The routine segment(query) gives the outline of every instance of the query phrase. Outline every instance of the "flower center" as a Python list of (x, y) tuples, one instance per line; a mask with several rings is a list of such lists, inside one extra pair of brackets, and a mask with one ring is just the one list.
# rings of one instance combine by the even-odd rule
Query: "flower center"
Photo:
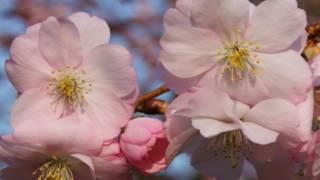
[(51, 159), (39, 168), (33, 172), (34, 177), (36, 175), (39, 177), (36, 179), (41, 180), (74, 180), (73, 174), (70, 165), (65, 161), (67, 160), (54, 156)]
[(245, 73), (248, 73), (254, 76), (257, 74), (257, 67), (256, 67), (260, 62), (260, 61), (257, 57), (257, 55), (252, 53), (252, 49), (259, 49), (259, 46), (254, 43), (250, 42), (243, 42), (237, 41), (230, 44), (225, 44), (224, 48), (218, 52), (217, 56), (219, 60), (218, 63), (222, 64), (222, 68), (221, 73), (223, 74), (228, 73), (232, 81), (238, 80), (242, 80), (245, 75)]
[(85, 99), (84, 95), (88, 93), (90, 90), (92, 85), (85, 80), (84, 77), (86, 73), (85, 71), (78, 72), (74, 68), (68, 67), (64, 70), (62, 72), (61, 70), (57, 71), (52, 71), (53, 78), (49, 80), (48, 88), (50, 93), (54, 98), (53, 104), (62, 103), (67, 106), (73, 108), (80, 107), (82, 108), (85, 103)]
[(213, 150), (214, 154), (214, 156), (217, 156), (222, 155), (223, 156), (230, 161), (232, 168), (236, 168), (238, 164), (238, 160), (242, 157), (240, 156), (244, 156), (248, 159), (248, 155), (252, 153), (250, 150), (250, 147), (248, 141), (244, 135), (242, 134), (241, 130), (233, 130), (235, 131), (226, 132), (219, 135), (210, 142), (208, 146), (208, 150)]

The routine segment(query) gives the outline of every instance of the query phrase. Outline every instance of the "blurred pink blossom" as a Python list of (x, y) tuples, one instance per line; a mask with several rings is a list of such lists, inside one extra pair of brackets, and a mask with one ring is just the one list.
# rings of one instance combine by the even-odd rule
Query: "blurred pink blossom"
[(121, 148), (125, 156), (131, 164), (133, 166), (142, 172), (148, 174), (155, 173), (159, 172), (167, 167), (168, 163), (165, 156), (165, 152), (168, 145), (168, 142), (165, 135), (164, 128), (163, 124), (159, 120), (148, 118), (138, 118), (130, 121), (124, 132), (121, 136), (120, 141)]
[(307, 23), (305, 12), (297, 7), (296, 1), (282, 1), (266, 0), (257, 6), (253, 5), (247, 0), (178, 0), (176, 9), (169, 9), (165, 15), (164, 22), (166, 32), (161, 41), (162, 50), (160, 60), (167, 73), (163, 78), (169, 87), (179, 93), (184, 92), (192, 87), (212, 84), (226, 92), (233, 98), (248, 104), (253, 105), (262, 100), (274, 97), (283, 98), (296, 104), (305, 100), (307, 92), (311, 85), (311, 73), (309, 67), (300, 54), (306, 43), (306, 33), (304, 29)]

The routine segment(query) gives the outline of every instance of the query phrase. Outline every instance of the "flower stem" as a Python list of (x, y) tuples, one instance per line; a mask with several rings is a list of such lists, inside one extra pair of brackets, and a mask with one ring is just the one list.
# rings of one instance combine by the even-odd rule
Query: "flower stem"
[[(147, 93), (140, 97), (138, 99), (135, 103), (134, 106), (136, 110), (137, 111), (141, 112), (145, 112), (144, 108), (145, 109), (155, 109), (155, 106), (157, 106), (157, 108), (162, 112), (158, 112), (161, 114), (164, 113), (163, 110), (166, 109), (166, 103), (162, 101), (156, 100), (158, 101), (150, 101), (151, 100), (154, 98), (170, 91), (171, 90), (164, 85), (163, 85), (158, 88), (152, 91)], [(153, 106), (149, 108), (148, 106)], [(147, 103), (149, 101), (151, 102)]]

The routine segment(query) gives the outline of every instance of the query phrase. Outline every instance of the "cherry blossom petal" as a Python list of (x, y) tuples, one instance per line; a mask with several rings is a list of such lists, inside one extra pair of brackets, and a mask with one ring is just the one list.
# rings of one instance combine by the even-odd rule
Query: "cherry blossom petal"
[(81, 120), (95, 123), (100, 129), (103, 132), (105, 140), (109, 140), (119, 135), (122, 128), (126, 125), (130, 118), (133, 110), (129, 110), (125, 103), (124, 104), (121, 100), (110, 93), (92, 90), (86, 97), (87, 105), (83, 111), (78, 111), (78, 115)]
[(194, 77), (192, 78), (180, 78), (176, 76), (175, 76), (169, 72), (160, 64), (160, 68), (159, 68), (162, 72), (160, 75), (162, 80), (170, 90), (174, 91), (176, 94), (180, 94), (184, 93), (188, 91), (197, 85), (203, 76), (204, 75)]
[(11, 123), (14, 129), (18, 124), (31, 120), (29, 119), (35, 119), (41, 121), (43, 117), (47, 118), (58, 119), (60, 118), (64, 111), (62, 106), (58, 104), (54, 104), (52, 98), (48, 95), (46, 90), (42, 88), (35, 88), (24, 92), (24, 93), (20, 95), (14, 104), (13, 107), (11, 114)]
[(170, 26), (185, 25), (190, 25), (191, 27), (191, 23), (189, 18), (179, 11), (176, 9), (172, 8), (168, 10), (167, 11), (164, 17), (164, 25), (166, 28), (170, 28)]
[(38, 88), (47, 86), (48, 81), (50, 78), (49, 74), (37, 71), (34, 71), (30, 69), (24, 67), (17, 64), (13, 61), (8, 59), (5, 63), (6, 71), (8, 78), (17, 90), (17, 91), (21, 93), (28, 90), (29, 89), (34, 88)]
[(191, 17), (191, 13), (193, 0), (179, 0), (176, 2), (176, 6), (179, 11), (183, 13), (186, 17), (190, 18)]
[(1, 170), (0, 177), (1, 179), (8, 180), (16, 180), (20, 179), (27, 180), (34, 180), (35, 178), (35, 176), (33, 174), (34, 171), (38, 168), (40, 164), (34, 164), (28, 163), (30, 164), (21, 164), (9, 166)]
[(12, 136), (15, 141), (23, 143), (38, 144), (42, 145), (46, 150), (46, 151), (54, 154), (59, 153), (74, 153), (95, 154), (100, 152), (103, 142), (103, 138), (101, 132), (96, 130), (99, 128), (94, 123), (86, 122), (80, 122), (78, 118), (74, 114), (69, 116), (65, 117), (58, 120), (56, 119), (50, 119), (50, 117), (37, 117), (42, 120), (34, 120), (30, 119), (22, 123), (15, 127)]
[(70, 19), (75, 25), (79, 31), (81, 43), (82, 45), (82, 50), (84, 51), (84, 55), (86, 55), (92, 49), (97, 46), (108, 43), (110, 39), (110, 29), (106, 22), (103, 20), (95, 16), (91, 16), (88, 14), (82, 12), (78, 12), (78, 13), (73, 14), (67, 19)]
[(240, 129), (240, 124), (236, 123), (228, 123), (222, 122), (218, 120), (212, 119), (208, 119), (203, 118), (199, 119), (196, 119), (192, 121), (192, 124), (194, 128), (199, 130), (202, 136), (206, 138), (212, 138), (224, 132), (232, 131), (233, 130)]
[[(212, 30), (220, 36), (223, 40), (227, 41), (239, 37), (244, 31), (246, 26), (249, 19), (249, 15), (250, 11), (249, 10), (250, 4), (248, 0), (213, 0), (215, 1), (209, 0), (194, 0), (192, 4), (192, 19), (196, 26), (201, 27), (208, 28)], [(241, 32), (241, 34), (238, 33)]]
[(313, 85), (316, 86), (320, 86), (320, 55), (318, 56), (317, 56), (313, 59), (312, 60), (310, 64), (313, 76)]
[(76, 26), (68, 19), (58, 19), (51, 17), (44, 21), (41, 25), (39, 36), (39, 47), (42, 55), (49, 64), (53, 67), (58, 69), (62, 69), (68, 66), (77, 67), (81, 63), (83, 58), (81, 49), (80, 36)]
[(265, 162), (267, 161), (257, 161), (254, 159), (250, 159), (250, 161), (254, 166), (256, 170), (259, 180), (268, 180), (273, 179), (277, 180), (284, 179), (295, 179), (299, 177), (296, 173), (297, 167), (296, 168), (297, 163), (293, 161), (289, 154), (287, 150), (279, 145), (273, 149), (277, 152), (273, 155), (275, 155), (272, 160)]
[(15, 142), (12, 138), (12, 136), (4, 136), (6, 137), (1, 137), (0, 142), (0, 159), (11, 165), (12, 164), (20, 164), (18, 163), (27, 161), (31, 163), (36, 163), (44, 160), (48, 157), (44, 154), (44, 150), (41, 145), (24, 143), (19, 143)]
[[(293, 51), (288, 51), (288, 52), (271, 55), (272, 54), (261, 54), (257, 55), (261, 58), (261, 63), (259, 68), (261, 69), (261, 73), (257, 75), (261, 80), (264, 84), (264, 86), (268, 89), (270, 97), (281, 97), (286, 99), (294, 103), (299, 103), (305, 100), (307, 93), (306, 93), (311, 86), (312, 81), (311, 76), (312, 78), (310, 69), (308, 65), (300, 55)], [(283, 73), (283, 69), (286, 69), (285, 73)]]
[(95, 180), (94, 170), (93, 163), (90, 157), (80, 154), (73, 154), (67, 158), (67, 161), (71, 168), (73, 173), (74, 179), (85, 180)]
[(183, 152), (184, 151), (189, 151), (185, 149), (191, 148), (193, 147), (187, 146), (192, 141), (194, 141), (192, 140), (197, 138), (193, 138), (200, 135), (198, 135), (198, 131), (192, 128), (190, 128), (175, 136), (171, 139), (169, 139), (170, 141), (169, 145), (166, 151), (166, 157), (168, 162), (171, 162), (178, 154)]
[(299, 53), (300, 54), (302, 54), (304, 49), (305, 49), (306, 45), (307, 45), (308, 33), (304, 31), (297, 40), (293, 42), (289, 48), (290, 49), (295, 51)]
[(308, 91), (308, 95), (307, 99), (303, 102), (297, 105), (299, 121), (300, 122), (299, 125), (298, 129), (299, 137), (300, 135), (302, 141), (306, 141), (307, 140), (311, 137), (312, 129), (313, 118), (314, 106), (314, 94), (313, 90)]
[[(295, 4), (291, 2), (278, 0), (267, 0), (262, 2), (259, 6), (257, 6), (251, 18), (246, 34), (246, 39), (253, 41), (259, 44), (262, 52), (278, 52), (286, 49), (296, 40), (297, 40), (303, 31), (307, 24), (305, 11), (297, 8)], [(273, 13), (269, 13), (271, 8)]]
[(190, 78), (201, 74), (213, 67), (216, 59), (215, 56), (216, 51), (221, 47), (219, 39), (215, 34), (216, 33), (204, 29), (188, 26), (178, 25), (180, 26), (172, 26), (166, 29), (166, 33), (161, 40), (161, 46), (163, 50), (160, 56), (160, 60), (164, 67), (171, 73), (176, 76), (183, 78)]
[(239, 102), (234, 101), (225, 93), (221, 91), (214, 88), (202, 88), (196, 92), (193, 97), (191, 101), (192, 113), (192, 120), (197, 120), (197, 119), (201, 120), (201, 118), (210, 118), (224, 122), (239, 122), (240, 118), (249, 110), (248, 106)]
[[(48, 74), (52, 72), (52, 68), (46, 61), (42, 56), (39, 48), (39, 44), (38, 40), (34, 36), (38, 35), (38, 31), (36, 30), (30, 30), (34, 27), (27, 29), (32, 32), (30, 32), (26, 34), (16, 38), (12, 43), (11, 47), (10, 48), (10, 58), (17, 64), (24, 68), (40, 73)], [(30, 34), (33, 33), (32, 35)]]
[(247, 138), (252, 142), (260, 145), (264, 145), (272, 143), (276, 141), (278, 136), (279, 136), (279, 133), (272, 130), (266, 128), (257, 124), (249, 122), (240, 123), (242, 124), (242, 131)]
[(118, 161), (114, 160), (106, 159), (98, 157), (92, 157), (94, 166), (95, 168), (95, 172), (97, 180), (115, 179), (124, 180), (130, 180), (129, 171), (127, 166), (128, 165), (121, 163), (126, 161), (125, 160), (123, 157), (117, 157)]
[(136, 74), (132, 64), (130, 53), (124, 48), (120, 46), (114, 45), (102, 45), (98, 46), (91, 51), (85, 59), (85, 61), (82, 67), (88, 72), (88, 79), (92, 84), (93, 88), (98, 89), (101, 91), (108, 91), (115, 94), (120, 98), (126, 99), (130, 104), (136, 99), (138, 92), (137, 87), (137, 83)]
[(239, 179), (240, 176), (242, 171), (244, 160), (245, 159), (241, 156), (236, 167), (237, 168), (233, 168), (231, 164), (231, 161), (224, 157), (225, 156), (217, 155), (213, 155), (215, 154), (213, 150), (209, 150), (207, 149), (208, 141), (210, 140), (207, 140), (203, 142), (193, 154), (192, 157), (192, 165), (201, 172), (204, 176), (214, 177), (218, 179), (228, 179), (232, 180)]
[(283, 99), (270, 99), (262, 101), (255, 106), (245, 115), (243, 119), (245, 122), (249, 122), (257, 124), (263, 127), (277, 132), (289, 138), (296, 139), (296, 132), (299, 125), (299, 119), (296, 106), (287, 101)]

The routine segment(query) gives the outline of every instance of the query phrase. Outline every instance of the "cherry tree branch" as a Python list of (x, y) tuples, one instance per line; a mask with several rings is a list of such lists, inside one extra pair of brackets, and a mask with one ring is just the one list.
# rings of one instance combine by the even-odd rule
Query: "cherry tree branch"
[(164, 114), (167, 107), (168, 106), (166, 102), (161, 100), (154, 99), (154, 98), (159, 96), (170, 91), (170, 89), (164, 85), (160, 87), (139, 97), (137, 101), (135, 102), (134, 106), (137, 112), (141, 112), (149, 114)]

